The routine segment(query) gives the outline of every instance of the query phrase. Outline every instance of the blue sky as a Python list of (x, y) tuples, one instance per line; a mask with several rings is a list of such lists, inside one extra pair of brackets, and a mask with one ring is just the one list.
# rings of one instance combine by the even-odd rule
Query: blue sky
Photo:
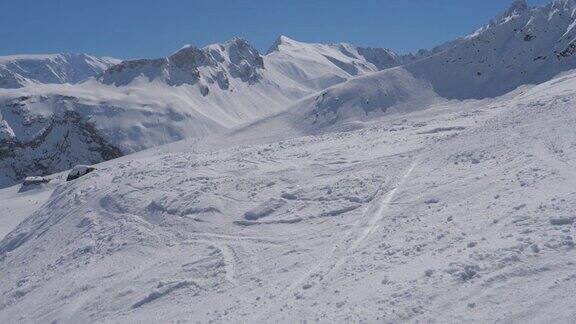
[[(386, 47), (402, 53), (430, 47), (466, 34), (487, 22), (510, 4), (512, 0), (168, 0), (161, 1), (129, 0), (0, 0), (0, 55), (28, 53), (84, 53), (122, 58), (156, 57), (168, 55), (186, 44), (203, 45), (222, 42), (235, 36), (243, 37), (264, 53), (280, 33), (304, 42), (346, 42), (363, 46)], [(529, 5), (543, 5), (551, 0), (530, 0)]]

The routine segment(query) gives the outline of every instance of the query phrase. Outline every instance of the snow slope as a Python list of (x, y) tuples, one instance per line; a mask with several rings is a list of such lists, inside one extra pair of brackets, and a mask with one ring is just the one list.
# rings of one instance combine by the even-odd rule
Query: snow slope
[(20, 223), (34, 212), (49, 199), (52, 192), (49, 187), (39, 188), (24, 192), (19, 192), (21, 186), (14, 186), (8, 188), (0, 189), (0, 201), (2, 202), (0, 208), (0, 238), (2, 238), (16, 228)]
[(282, 112), (257, 121), (245, 127), (235, 130), (235, 134), (242, 134), (246, 136), (260, 137), (264, 135), (273, 137), (280, 133), (309, 134), (354, 128), (373, 118), (392, 113), (404, 113), (427, 108), (431, 105), (445, 100), (436, 94), (433, 88), (427, 81), (416, 78), (403, 67), (396, 67), (381, 72), (355, 78), (344, 83), (333, 86), (319, 93), (304, 98)]
[(344, 43), (336, 44), (311, 44), (299, 42), (284, 36), (280, 36), (265, 56), (265, 63), (278, 72), (296, 82), (318, 91), (347, 80), (355, 76), (364, 75), (388, 68), (398, 66), (410, 61), (413, 57), (398, 55), (388, 49), (374, 48), (363, 48)]
[(99, 58), (84, 54), (54, 54), (50, 55), (17, 55), (0, 57), (0, 88), (19, 88), (28, 85), (40, 83), (77, 83), (84, 80), (98, 75), (114, 64), (120, 63), (120, 60), (109, 58)]
[(576, 125), (576, 72), (572, 71), (540, 85), (527, 87), (499, 98), (435, 103), (428, 109), (371, 119), (355, 130), (317, 135), (251, 140), (240, 136), (187, 140), (168, 146), (161, 154), (150, 152), (99, 164), (98, 170), (72, 182), (58, 184), (49, 200), (0, 242), (0, 321), (25, 323), (42, 322), (270, 322), (290, 323), (296, 321), (347, 322), (571, 322), (575, 314), (574, 242), (576, 134), (572, 131)]

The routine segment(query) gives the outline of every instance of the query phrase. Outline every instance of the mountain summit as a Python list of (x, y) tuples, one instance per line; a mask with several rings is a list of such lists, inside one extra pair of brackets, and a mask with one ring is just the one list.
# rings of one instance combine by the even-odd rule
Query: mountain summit
[(502, 19), (516, 15), (520, 14), (529, 9), (529, 7), (526, 1), (527, 0), (515, 0), (507, 10), (506, 10), (500, 15), (501, 19)]
[(209, 83), (217, 82), (222, 89), (227, 89), (229, 82), (228, 77), (239, 78), (246, 82), (255, 82), (261, 77), (258, 70), (264, 69), (263, 60), (258, 51), (242, 38), (235, 38), (222, 44), (211, 45), (201, 49), (190, 45), (185, 46), (180, 50), (168, 57), (155, 59), (146, 59), (125, 61), (106, 70), (99, 80), (106, 84), (113, 84), (117, 86), (126, 85), (138, 78), (143, 77), (149, 81), (158, 80), (174, 86), (197, 83), (201, 79)]

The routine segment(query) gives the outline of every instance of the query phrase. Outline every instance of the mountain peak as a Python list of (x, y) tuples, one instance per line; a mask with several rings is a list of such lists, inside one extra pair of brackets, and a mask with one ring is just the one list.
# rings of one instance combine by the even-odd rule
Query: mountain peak
[(295, 41), (295, 40), (288, 37), (284, 35), (280, 35), (278, 38), (278, 40), (282, 43), (293, 43), (298, 41)]
[(510, 5), (511, 6), (502, 13), (500, 15), (498, 20), (503, 20), (509, 17), (520, 14), (525, 11), (529, 9), (529, 7), (526, 1), (527, 0), (516, 0)]
[[(224, 45), (225, 50), (231, 63), (237, 65), (248, 65), (255, 69), (258, 68), (264, 68), (263, 64), (263, 60), (258, 50), (253, 46), (249, 42), (242, 38), (236, 37), (226, 42)], [(256, 74), (256, 69), (250, 72)]]
[(298, 42), (284, 35), (280, 35), (266, 53), (269, 54), (271, 53), (279, 50), (279, 46), (282, 45), (291, 45), (297, 43), (299, 43)]
[(235, 37), (225, 42), (224, 45), (235, 45), (252, 47), (250, 43), (246, 40), (243, 38), (239, 37)]
[(526, 10), (529, 8), (527, 3), (526, 0), (515, 0), (511, 5), (508, 10), (510, 12), (521, 12)]

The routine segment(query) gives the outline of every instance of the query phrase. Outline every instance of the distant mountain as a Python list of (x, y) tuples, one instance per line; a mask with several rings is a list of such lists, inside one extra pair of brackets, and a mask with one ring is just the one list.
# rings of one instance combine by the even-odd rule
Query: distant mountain
[(229, 90), (231, 78), (252, 84), (264, 79), (276, 83), (285, 83), (286, 76), (299, 87), (308, 90), (319, 90), (353, 77), (404, 64), (412, 60), (413, 56), (400, 56), (389, 50), (378, 48), (363, 48), (344, 43), (338, 44), (310, 44), (296, 41), (284, 36), (280, 36), (266, 55), (262, 55), (245, 40), (237, 38), (222, 44), (215, 44), (200, 48), (188, 45), (168, 57), (153, 59), (142, 59), (125, 61), (109, 68), (98, 78), (102, 83), (124, 86), (136, 81), (161, 82), (174, 86), (198, 84), (203, 95), (209, 95), (211, 85), (217, 85), (220, 90)]
[(46, 127), (42, 128), (36, 136), (27, 141), (21, 141), (10, 138), (2, 138), (3, 127), (7, 124), (3, 121), (0, 125), (0, 169), (4, 170), (0, 174), (0, 183), (11, 183), (16, 179), (21, 179), (31, 174), (50, 174), (57, 170), (66, 170), (77, 164), (92, 164), (119, 157), (123, 154), (119, 149), (108, 143), (94, 127), (91, 123), (84, 121), (79, 114), (73, 111), (67, 111), (60, 115), (54, 115), (45, 120)]
[(388, 49), (376, 48), (363, 48), (344, 43), (336, 44), (311, 44), (299, 42), (281, 35), (267, 53), (266, 58), (280, 73), (301, 84), (306, 85), (316, 90), (321, 90), (330, 86), (360, 75), (364, 75), (388, 68), (402, 65), (413, 60), (412, 55), (401, 56)]
[(120, 62), (120, 60), (109, 58), (99, 58), (84, 54), (54, 54), (50, 55), (17, 55), (0, 57), (0, 88), (19, 88), (29, 84), (40, 83), (77, 83), (91, 77), (98, 75), (111, 66)]

